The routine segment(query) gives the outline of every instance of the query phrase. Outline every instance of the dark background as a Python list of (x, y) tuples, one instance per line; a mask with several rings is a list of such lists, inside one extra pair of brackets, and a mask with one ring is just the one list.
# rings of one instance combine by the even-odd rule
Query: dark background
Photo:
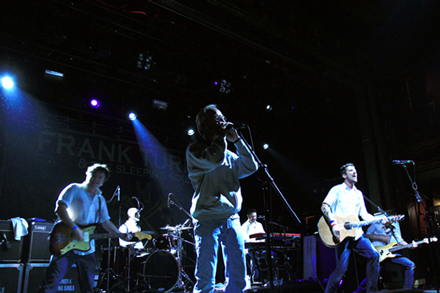
[[(289, 232), (314, 233), (321, 203), (330, 187), (340, 182), (339, 166), (353, 161), (359, 173), (358, 188), (384, 209), (394, 208), (408, 216), (403, 223), (405, 239), (423, 238), (426, 234), (421, 207), (416, 203), (411, 183), (402, 166), (391, 165), (394, 159), (414, 160), (407, 168), (429, 209), (439, 205), (440, 159), (439, 155), (440, 43), (440, 5), (438, 1), (271, 1), (260, 0), (224, 1), (129, 1), (7, 1), (0, 13), (0, 72), (14, 74), (17, 88), (13, 94), (1, 90), (0, 182), (0, 218), (7, 219), (14, 217), (54, 219), (54, 202), (60, 191), (70, 182), (82, 182), (86, 166), (95, 162), (108, 163), (114, 174), (102, 189), (109, 200), (117, 185), (121, 186), (121, 221), (125, 221), (125, 210), (135, 204), (131, 196), (137, 196), (144, 205), (142, 224), (144, 229), (160, 231), (160, 227), (182, 223), (188, 216), (175, 206), (166, 207), (167, 195), (171, 192), (185, 211), (189, 209), (192, 191), (185, 174), (184, 149), (194, 138), (186, 135), (187, 128), (195, 127), (195, 115), (202, 106), (215, 102), (230, 122), (248, 124), (251, 132), (242, 131), (252, 145), (302, 224), (296, 222), (277, 193), (269, 189), (270, 205), (264, 205), (262, 186), (267, 178), (261, 173), (242, 180), (244, 202), (241, 217), (244, 222), (247, 208), (255, 207), (261, 215), (267, 209), (274, 212), (273, 220), (288, 227)], [(167, 152), (164, 162), (161, 155), (144, 156), (147, 150), (137, 139), (132, 123), (126, 118), (129, 111), (137, 111), (138, 119)], [(65, 73), (62, 82), (47, 78), (43, 72), (48, 69)], [(119, 205), (114, 201), (108, 205), (114, 222), (119, 220)], [(98, 98), (102, 104), (96, 109), (88, 106), (91, 98)], [(167, 102), (167, 109), (159, 109), (153, 105), (155, 100)], [(270, 149), (263, 150), (262, 143), (270, 143)], [(221, 80), (226, 80), (227, 88), (221, 88)], [(151, 62), (145, 61), (145, 56), (151, 56)], [(368, 206), (372, 213), (378, 209)]]

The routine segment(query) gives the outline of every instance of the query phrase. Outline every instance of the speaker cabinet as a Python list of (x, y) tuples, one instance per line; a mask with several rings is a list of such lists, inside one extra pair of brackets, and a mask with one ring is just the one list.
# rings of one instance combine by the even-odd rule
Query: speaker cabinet
[(14, 292), (21, 293), (23, 273), (24, 264), (19, 263), (17, 264), (0, 264), (0, 292), (6, 292), (4, 293)]
[(54, 224), (46, 222), (29, 222), (29, 234), (25, 237), (23, 247), (22, 262), (39, 263), (46, 263), (50, 261), (51, 253), (50, 255), (48, 238)]
[[(49, 265), (48, 263), (27, 263), (24, 274), (23, 293), (36, 293), (42, 284), (44, 279), (46, 275), (46, 271)], [(80, 286), (78, 280), (78, 273), (77, 269), (75, 265), (73, 265), (66, 274), (62, 280), (56, 292), (67, 292), (80, 293)]]
[(310, 236), (305, 236), (303, 242), (303, 256), (304, 278), (305, 279), (323, 280), (328, 278), (335, 268), (336, 264), (336, 258), (334, 249), (328, 247), (323, 244), (318, 235), (312, 235)]
[(21, 254), (23, 238), (19, 241), (15, 240), (13, 231), (12, 222), (8, 220), (0, 220), (0, 263), (19, 263), (21, 260)]

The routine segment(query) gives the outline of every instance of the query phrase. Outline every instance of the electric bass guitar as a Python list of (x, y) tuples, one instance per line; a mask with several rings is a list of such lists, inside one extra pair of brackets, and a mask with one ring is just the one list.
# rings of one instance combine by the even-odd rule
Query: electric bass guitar
[[(96, 224), (93, 224), (85, 226), (78, 226), (82, 229), (84, 236), (84, 241), (78, 241), (73, 239), (73, 232), (71, 228), (62, 222), (57, 222), (59, 223), (55, 224), (50, 234), (49, 243), (50, 241), (50, 252), (53, 254), (59, 254), (63, 255), (68, 252), (72, 250), (87, 251), (91, 249), (90, 242), (93, 239), (124, 238), (126, 234), (122, 233), (94, 233), (97, 226)], [(134, 233), (129, 233), (134, 238), (141, 240), (145, 239), (150, 240), (152, 239), (152, 235), (142, 232), (136, 232)]]
[[(379, 257), (380, 262), (381, 262), (387, 258), (393, 258), (397, 255), (391, 253), (399, 250), (413, 247), (413, 243), (411, 243), (406, 245), (402, 245), (396, 246), (397, 245), (396, 241), (391, 243), (385, 246), (377, 246), (375, 247), (376, 249), (379, 253)], [(429, 243), (428, 237), (424, 239), (420, 241), (416, 242), (414, 242), (418, 245), (424, 243)], [(429, 239), (432, 242), (436, 242), (438, 239), (435, 237)]]
[[(339, 245), (345, 238), (350, 237), (355, 237), (356, 229), (360, 227), (370, 225), (382, 221), (382, 219), (378, 219), (370, 221), (359, 221), (358, 217), (354, 215), (349, 215), (345, 217), (339, 217), (334, 214), (334, 218), (340, 230), (340, 235), (339, 239), (333, 235), (331, 225), (327, 221), (323, 215), (318, 222), (318, 232), (323, 244), (329, 247), (335, 247)], [(390, 221), (399, 221), (403, 219), (404, 215), (389, 216), (388, 219)]]

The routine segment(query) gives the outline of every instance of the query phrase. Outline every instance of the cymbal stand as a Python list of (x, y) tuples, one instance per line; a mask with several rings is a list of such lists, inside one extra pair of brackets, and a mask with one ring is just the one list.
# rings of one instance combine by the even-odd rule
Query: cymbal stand
[[(177, 288), (185, 290), (183, 291), (185, 292), (189, 292), (186, 288), (186, 283), (190, 282), (189, 283), (194, 286), (194, 284), (185, 271), (184, 272), (182, 261), (183, 257), (182, 253), (183, 249), (183, 240), (185, 240), (181, 237), (182, 231), (183, 230), (178, 228), (176, 229), (177, 235), (177, 260), (179, 268), (180, 273), (179, 276)], [(185, 278), (186, 282), (183, 280)]]
[[(106, 276), (106, 290), (102, 290), (105, 292), (111, 292), (114, 286), (110, 289), (110, 276), (114, 277), (115, 280), (120, 277), (113, 269), (111, 266), (111, 255), (113, 250), (111, 244), (111, 239), (109, 238), (107, 252), (108, 250), (107, 257), (107, 267), (105, 271), (106, 272), (101, 273), (100, 278), (101, 280), (97, 286), (98, 289), (102, 284), (104, 276)], [(113, 260), (113, 264), (116, 264), (117, 258), (116, 249), (115, 251)]]
[(131, 259), (135, 254), (134, 249), (134, 245), (130, 245), (126, 248), (128, 248), (127, 267), (127, 281), (126, 292), (131, 292), (131, 287), (130, 289), (131, 283)]

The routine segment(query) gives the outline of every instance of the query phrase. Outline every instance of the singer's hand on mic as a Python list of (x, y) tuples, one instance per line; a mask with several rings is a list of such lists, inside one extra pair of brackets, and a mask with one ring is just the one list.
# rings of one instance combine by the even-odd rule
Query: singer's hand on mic
[(222, 128), (227, 139), (232, 142), (236, 141), (239, 137), (237, 132), (233, 127), (234, 124), (230, 122), (221, 122)]

